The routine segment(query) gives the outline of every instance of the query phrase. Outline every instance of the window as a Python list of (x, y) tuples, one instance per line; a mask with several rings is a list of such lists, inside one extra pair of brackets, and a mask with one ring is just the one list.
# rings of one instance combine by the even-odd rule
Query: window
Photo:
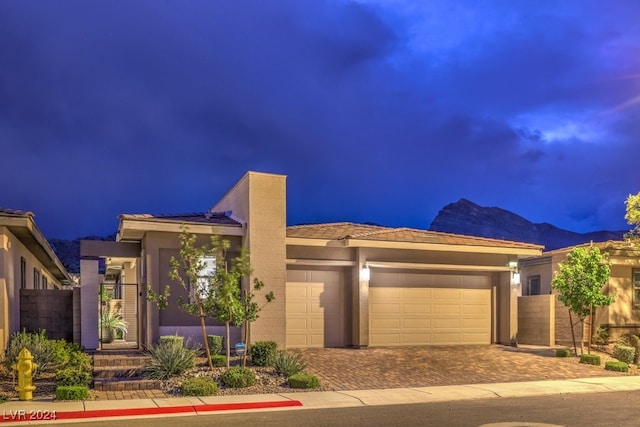
[(26, 259), (23, 257), (21, 257), (20, 281), (20, 288), (22, 289), (26, 289)]
[(540, 275), (536, 275), (534, 276), (528, 276), (527, 280), (528, 284), (528, 295), (540, 295)]
[(40, 279), (40, 271), (36, 268), (34, 268), (34, 289), (40, 289), (40, 284), (41, 286)]
[(48, 289), (48, 280), (46, 276), (44, 275), (42, 275), (42, 286), (44, 290)]
[(191, 289), (191, 293), (199, 296), (202, 298), (206, 298), (209, 296), (210, 286), (210, 279), (215, 275), (216, 267), (216, 258), (213, 256), (208, 256), (200, 258), (199, 262), (203, 264), (203, 268), (200, 275), (196, 283), (197, 289)]
[(632, 272), (633, 294), (633, 306), (637, 308), (640, 308), (640, 269), (633, 269)]

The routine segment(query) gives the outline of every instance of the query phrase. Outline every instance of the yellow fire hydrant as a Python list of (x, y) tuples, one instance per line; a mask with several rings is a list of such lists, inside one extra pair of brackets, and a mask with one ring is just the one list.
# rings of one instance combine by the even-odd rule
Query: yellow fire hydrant
[(36, 363), (32, 362), (33, 357), (27, 348), (23, 348), (19, 354), (17, 363), (12, 366), (12, 368), (18, 371), (18, 385), (15, 390), (19, 392), (19, 399), (24, 401), (33, 399), (32, 391), (36, 388), (33, 384), (33, 372), (38, 366)]

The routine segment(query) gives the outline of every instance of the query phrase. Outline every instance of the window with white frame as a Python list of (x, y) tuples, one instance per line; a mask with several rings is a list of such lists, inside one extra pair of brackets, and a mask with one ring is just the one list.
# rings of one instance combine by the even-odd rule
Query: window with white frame
[(197, 295), (202, 299), (206, 299), (209, 295), (211, 284), (211, 280), (215, 274), (216, 268), (216, 260), (215, 256), (204, 256), (199, 261), (203, 267), (195, 285), (197, 287), (191, 289), (191, 294), (195, 296)]

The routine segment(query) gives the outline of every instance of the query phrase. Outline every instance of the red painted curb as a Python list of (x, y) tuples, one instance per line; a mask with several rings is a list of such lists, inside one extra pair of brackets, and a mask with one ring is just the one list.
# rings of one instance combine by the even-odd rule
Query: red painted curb
[(291, 400), (289, 401), (255, 402), (180, 406), (141, 408), (119, 409), (90, 410), (86, 411), (74, 411), (58, 412), (54, 410), (12, 411), (3, 414), (0, 418), (0, 423), (35, 422), (33, 421), (63, 420), (94, 418), (121, 417), (133, 417), (147, 415), (184, 414), (190, 413), (194, 414), (218, 411), (291, 407), (302, 407), (301, 401)]

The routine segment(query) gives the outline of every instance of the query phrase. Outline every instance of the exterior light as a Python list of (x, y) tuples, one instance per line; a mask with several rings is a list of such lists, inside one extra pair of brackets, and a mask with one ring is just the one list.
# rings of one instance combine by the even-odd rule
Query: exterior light
[(516, 272), (512, 273), (512, 284), (515, 285), (519, 285), (520, 283), (520, 274), (521, 273)]
[(508, 266), (510, 267), (508, 268), (516, 269), (518, 266), (518, 261), (509, 261)]
[(365, 264), (361, 270), (361, 274), (360, 276), (361, 280), (365, 281), (369, 281), (370, 279), (370, 268)]

